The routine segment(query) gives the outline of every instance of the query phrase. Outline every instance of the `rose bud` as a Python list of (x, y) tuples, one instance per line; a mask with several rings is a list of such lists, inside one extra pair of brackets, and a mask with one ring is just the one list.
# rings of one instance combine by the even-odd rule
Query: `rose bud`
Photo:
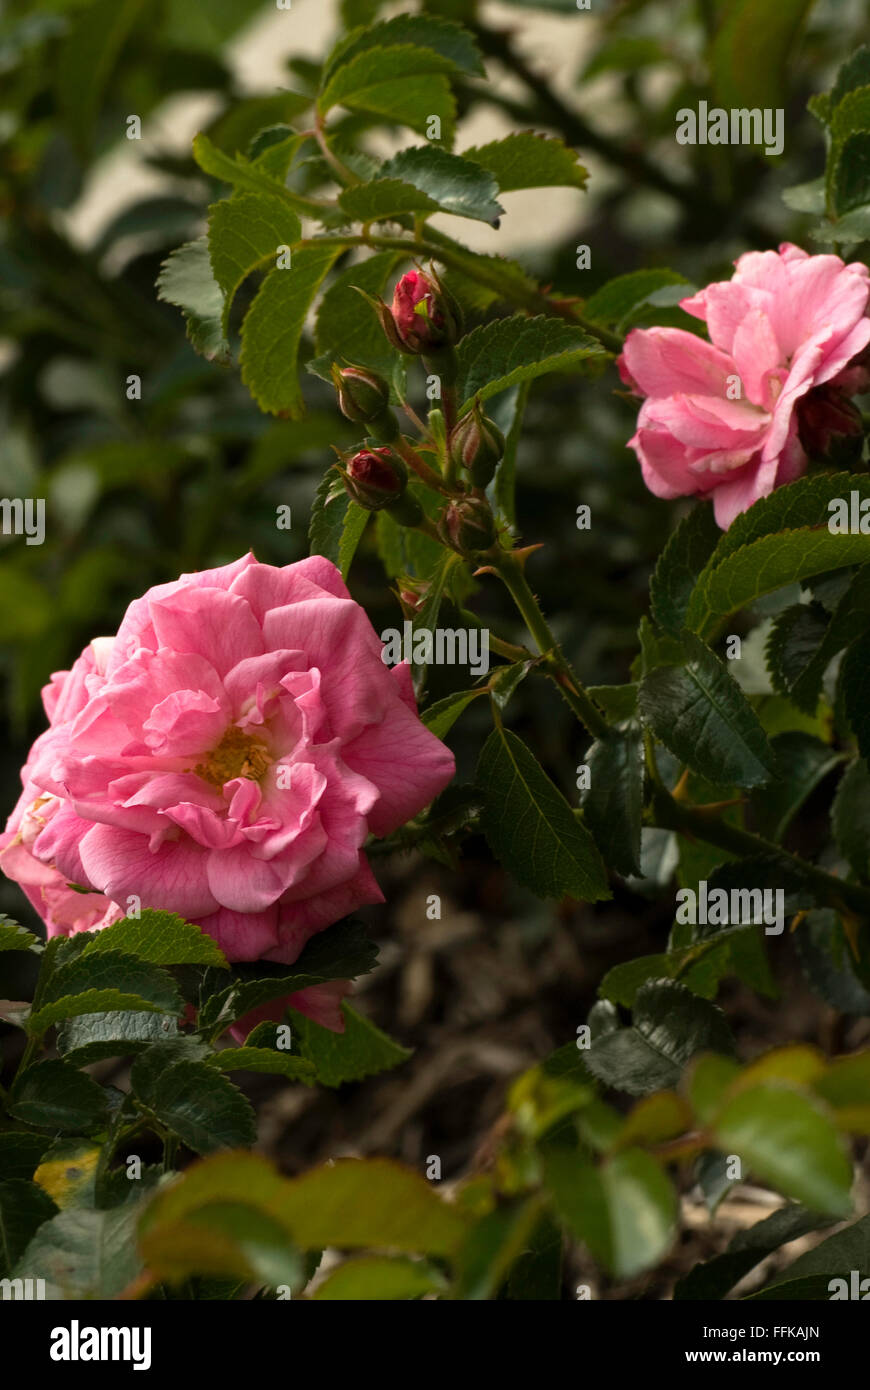
[(809, 392), (797, 405), (798, 433), (801, 444), (811, 459), (833, 463), (837, 465), (850, 466), (860, 459), (863, 447), (864, 429), (860, 409), (833, 385), (822, 385)]
[(343, 414), (350, 420), (361, 423), (372, 423), (387, 412), (389, 405), (389, 386), (377, 373), (361, 367), (353, 366), (340, 367), (334, 363), (332, 370), (332, 378), (338, 397), (338, 403)]
[(463, 554), (489, 549), (496, 540), (495, 523), (490, 509), (484, 498), (464, 497), (450, 503), (439, 520), (438, 529), (441, 538), (454, 549)]
[(479, 401), (475, 400), (471, 410), (458, 421), (451, 432), (448, 445), (451, 461), (458, 467), (465, 468), (470, 474), (475, 487), (485, 488), (492, 480), (498, 463), (502, 457), (505, 445), (504, 436), (492, 420), (483, 414)]
[(341, 470), (346, 489), (351, 499), (364, 509), (370, 511), (387, 510), (402, 525), (413, 526), (423, 519), (422, 509), (416, 498), (406, 492), (408, 472), (405, 462), (388, 447), (360, 450), (349, 459), (346, 469)]
[(405, 351), (423, 354), (455, 343), (461, 331), (459, 311), (452, 298), (445, 293), (434, 275), (427, 276), (415, 269), (402, 276), (395, 287), (392, 304), (392, 317), (396, 333)]

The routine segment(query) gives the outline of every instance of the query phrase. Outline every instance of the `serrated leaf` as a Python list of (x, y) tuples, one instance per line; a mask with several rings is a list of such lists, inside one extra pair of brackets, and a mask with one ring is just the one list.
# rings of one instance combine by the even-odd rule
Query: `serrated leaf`
[(460, 413), (470, 408), (475, 397), (485, 400), (515, 384), (532, 380), (549, 372), (570, 370), (591, 359), (605, 360), (606, 354), (599, 344), (580, 329), (555, 319), (542, 316), (531, 318), (515, 316), (479, 326), (461, 340), (457, 348), (458, 370), (458, 393), (463, 402)]
[(80, 1067), (105, 1058), (133, 1055), (153, 1044), (179, 1036), (177, 1018), (158, 1012), (145, 1012), (140, 1009), (133, 1011), (114, 1011), (90, 1013), (64, 1018), (57, 1028), (57, 1047), (61, 1057)]
[(312, 105), (312, 97), (288, 89), (268, 95), (250, 97), (232, 104), (209, 129), (207, 137), (213, 145), (228, 155), (239, 154), (246, 155), (254, 138), (267, 127), (286, 126)]
[(58, 1132), (91, 1131), (105, 1121), (107, 1113), (107, 1096), (101, 1087), (88, 1076), (62, 1061), (46, 1060), (31, 1065), (15, 1082), (10, 1092), (8, 1112), (12, 1117), (32, 1126)]
[(188, 337), (196, 351), (207, 359), (226, 364), (231, 360), (230, 348), (223, 329), (224, 296), (214, 276), (209, 255), (207, 238), (203, 236), (178, 248), (163, 262), (157, 281), (158, 298), (181, 308), (185, 316)]
[(433, 144), (401, 150), (381, 167), (380, 177), (387, 180), (398, 179), (425, 194), (441, 211), (486, 222), (497, 227), (503, 210), (496, 200), (498, 185), (494, 177), (481, 165), (446, 151)]
[(772, 739), (770, 744), (778, 765), (779, 773), (761, 792), (753, 793), (752, 802), (753, 814), (759, 833), (776, 843), (781, 843), (794, 817), (812, 792), (843, 760), (843, 756), (812, 736), (796, 731), (781, 734)]
[(427, 707), (421, 714), (421, 719), (426, 726), (436, 737), (443, 739), (467, 706), (476, 698), (485, 693), (483, 689), (457, 692)]
[(217, 148), (205, 134), (200, 133), (194, 137), (192, 148), (193, 155), (200, 168), (206, 173), (228, 184), (239, 191), (263, 195), (268, 198), (277, 198), (291, 210), (307, 215), (315, 213), (323, 220), (329, 209), (315, 200), (285, 187), (283, 177), (274, 177), (268, 161), (252, 162), (240, 154), (230, 155)]
[(183, 1003), (173, 978), (160, 967), (119, 951), (105, 950), (88, 957), (87, 947), (78, 957), (54, 971), (37, 1009), (32, 1012), (28, 1021), (28, 1031), (38, 1037), (50, 1026), (63, 1019), (83, 1014), (138, 1009), (148, 1012), (161, 1012), (176, 1016), (183, 1012)]
[(852, 1167), (845, 1145), (825, 1107), (808, 1095), (783, 1082), (767, 1081), (726, 1098), (712, 1125), (716, 1146), (725, 1152), (738, 1154), (753, 1173), (790, 1197), (823, 1214), (842, 1217), (851, 1210)]
[(584, 819), (601, 851), (616, 871), (624, 876), (640, 875), (641, 823), (643, 806), (644, 762), (643, 734), (639, 722), (631, 721), (627, 727), (613, 731), (607, 738), (596, 740), (584, 757), (590, 771), (590, 785), (582, 800)]
[(460, 25), (440, 16), (431, 14), (404, 14), (365, 28), (361, 27), (344, 36), (335, 47), (324, 65), (323, 80), (327, 83), (341, 66), (351, 61), (361, 53), (373, 49), (409, 44), (432, 51), (445, 65), (445, 69), (476, 76), (484, 76), (483, 63), (477, 46), (471, 34)]
[(722, 662), (701, 640), (685, 630), (682, 639), (687, 658), (685, 666), (659, 666), (643, 677), (638, 693), (639, 707), (644, 723), (673, 754), (712, 783), (748, 787), (764, 784), (776, 771), (776, 760), (769, 743), (749, 703)]
[(824, 652), (824, 641), (828, 631), (830, 615), (821, 604), (813, 602), (808, 604), (795, 604), (776, 615), (765, 649), (766, 662), (774, 687), (808, 713), (813, 713), (817, 705), (827, 660), (819, 655)]
[(240, 359), (243, 379), (262, 410), (296, 419), (301, 417), (304, 407), (298, 376), (298, 351), (304, 325), (311, 304), (321, 284), (340, 253), (341, 248), (332, 244), (320, 246), (316, 242), (294, 251), (290, 267), (272, 270), (262, 284), (245, 318), (241, 331), (242, 347)]
[(500, 192), (549, 186), (574, 187), (585, 190), (589, 172), (580, 164), (577, 152), (564, 144), (560, 139), (530, 131), (519, 131), (479, 147), (473, 147), (462, 152), (462, 157), (481, 165), (492, 173)]
[(221, 1049), (208, 1057), (208, 1063), (223, 1072), (244, 1071), (281, 1075), (288, 1079), (309, 1082), (315, 1079), (315, 1068), (312, 1062), (288, 1052), (273, 1048), (246, 1045), (241, 1047)]
[(442, 139), (452, 139), (455, 116), (455, 103), (446, 74), (454, 71), (454, 65), (433, 50), (405, 43), (362, 51), (336, 69), (318, 99), (318, 110), (324, 115), (337, 106), (374, 113), (424, 134), (433, 115), (441, 119)]
[(234, 1085), (214, 1067), (199, 1061), (183, 1060), (166, 1067), (158, 1076), (146, 1102), (150, 1112), (195, 1153), (206, 1154), (224, 1147), (252, 1146), (256, 1138), (256, 1119), (250, 1103)]
[(639, 1149), (629, 1149), (596, 1167), (578, 1155), (564, 1151), (551, 1152), (545, 1160), (546, 1183), (553, 1194), (559, 1211), (574, 1235), (616, 1279), (629, 1279), (658, 1262), (671, 1244), (676, 1229), (677, 1199), (671, 1183), (657, 1159)]
[(33, 951), (40, 954), (43, 949), (43, 943), (31, 932), (2, 914), (0, 918), (0, 953), (11, 951)]
[(594, 1041), (586, 1056), (587, 1065), (592, 1073), (607, 1085), (634, 1095), (644, 1095), (676, 1084), (686, 1063), (697, 1053), (710, 1050), (727, 1054), (733, 1052), (733, 1044), (724, 1016), (718, 1008), (695, 995), (684, 986), (669, 980), (652, 980), (638, 990), (635, 1001), (632, 1026), (607, 1033)]
[(227, 335), (230, 314), (235, 294), (248, 276), (256, 270), (274, 267), (281, 247), (293, 247), (302, 232), (298, 215), (276, 194), (243, 192), (210, 206), (208, 240), (210, 257), (215, 277), (224, 295), (223, 330)]
[(391, 1069), (406, 1061), (413, 1052), (397, 1043), (344, 1001), (341, 1006), (345, 1025), (344, 1033), (336, 1033), (317, 1024), (295, 1010), (290, 1010), (294, 1043), (303, 1057), (313, 1064), (317, 1079), (323, 1085), (334, 1087)]
[(665, 632), (678, 636), (685, 623), (690, 597), (699, 577), (705, 568), (721, 534), (709, 505), (700, 503), (681, 522), (669, 538), (660, 556), (650, 583), (651, 614), (654, 620)]
[(354, 185), (342, 191), (339, 197), (339, 204), (352, 220), (364, 223), (394, 219), (407, 213), (427, 213), (439, 210), (438, 202), (413, 184), (397, 177), (383, 177), (368, 183)]
[(801, 920), (794, 931), (794, 942), (806, 980), (812, 991), (839, 1012), (849, 1015), (870, 1016), (870, 995), (856, 973), (854, 957), (840, 917), (833, 910), (824, 909), (810, 913)]
[(388, 278), (400, 259), (396, 252), (388, 251), (373, 255), (364, 261), (341, 270), (324, 293), (318, 312), (315, 331), (317, 352), (321, 354), (331, 353), (334, 359), (372, 368), (391, 380), (400, 356), (380, 330), (374, 315), (363, 299), (360, 289), (373, 296), (380, 295)]
[(173, 913), (154, 909), (144, 909), (139, 918), (124, 918), (92, 935), (83, 949), (83, 957), (91, 957), (106, 951), (117, 951), (127, 953), (157, 965), (205, 965), (220, 968), (229, 968), (225, 956), (211, 936), (196, 925)]
[(827, 528), (832, 516), (829, 504), (834, 499), (849, 498), (852, 491), (857, 492), (859, 501), (870, 498), (870, 476), (839, 471), (835, 473), (813, 473), (779, 488), (738, 515), (720, 538), (708, 568), (714, 569), (735, 552), (764, 536), (807, 527)]
[(862, 564), (870, 560), (870, 535), (851, 534), (841, 535), (806, 527), (763, 537), (724, 558), (702, 574), (692, 594), (686, 617), (687, 626), (702, 636), (710, 636), (725, 618), (766, 594), (811, 576), (853, 564)]
[(574, 814), (566, 800), (543, 771), (525, 744), (512, 732), (496, 728), (489, 737), (479, 759), (476, 781), (485, 795), (482, 826), (493, 852), (521, 883), (544, 897), (560, 897), (567, 894), (584, 901), (597, 901), (610, 896), (605, 869), (593, 839)]

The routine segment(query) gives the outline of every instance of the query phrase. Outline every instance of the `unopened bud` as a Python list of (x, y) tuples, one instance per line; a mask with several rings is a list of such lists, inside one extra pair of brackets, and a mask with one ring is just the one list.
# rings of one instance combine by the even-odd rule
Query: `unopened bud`
[(451, 501), (439, 521), (438, 529), (442, 539), (454, 549), (462, 554), (490, 549), (496, 539), (495, 523), (490, 509), (484, 498), (464, 497)]
[(822, 385), (812, 390), (797, 403), (798, 432), (801, 445), (811, 459), (845, 467), (851, 466), (860, 459), (863, 447), (864, 431), (861, 413), (855, 404), (833, 385)]
[(428, 276), (414, 269), (402, 276), (395, 287), (392, 304), (392, 318), (396, 334), (404, 351), (419, 354), (426, 354), (434, 350), (453, 345), (461, 334), (461, 316), (455, 301), (443, 290), (433, 273)]
[(373, 423), (389, 409), (389, 386), (377, 373), (362, 367), (354, 366), (340, 367), (336, 364), (332, 369), (332, 379), (338, 395), (338, 403), (343, 414), (350, 420), (361, 423)]
[(475, 487), (485, 488), (491, 481), (504, 451), (505, 443), (504, 436), (492, 420), (483, 414), (480, 404), (476, 399), (471, 409), (458, 421), (451, 432), (449, 440), (449, 449), (451, 460), (457, 467), (465, 468), (470, 474)]
[(387, 447), (359, 451), (351, 457), (342, 473), (348, 494), (360, 506), (367, 510), (380, 510), (396, 502), (405, 492), (408, 474), (404, 461)]

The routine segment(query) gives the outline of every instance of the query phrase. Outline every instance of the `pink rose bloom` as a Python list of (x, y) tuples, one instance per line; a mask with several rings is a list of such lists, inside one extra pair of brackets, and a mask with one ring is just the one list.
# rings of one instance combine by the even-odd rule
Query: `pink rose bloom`
[[(419, 721), (407, 666), (385, 667), (377, 634), (330, 562), (317, 556), (277, 569), (248, 557), (156, 587), (130, 605), (115, 637), (93, 641), (68, 672), (57, 674), (42, 693), (51, 727), (36, 740), (22, 774), (24, 791), (0, 840), (0, 868), (19, 883), (53, 936), (104, 926), (125, 915), (131, 895), (145, 907), (169, 909), (202, 926), (232, 961), (263, 959), (290, 965), (313, 934), (364, 904), (384, 901), (362, 849), (368, 835), (386, 836), (424, 808), (449, 783), (455, 767), (451, 753)], [(310, 991), (313, 1017), (340, 1025), (339, 984)], [(78, 894), (69, 882), (92, 890)]]
[(636, 451), (648, 489), (662, 498), (712, 493), (716, 521), (723, 529), (761, 497), (804, 474), (808, 461), (799, 433), (801, 402), (815, 389), (829, 383), (845, 395), (866, 388), (866, 372), (847, 365), (870, 344), (870, 320), (865, 316), (870, 292), (867, 267), (858, 263), (847, 265), (836, 255), (810, 255), (793, 245), (783, 243), (778, 252), (747, 253), (739, 258), (731, 281), (717, 282), (681, 302), (685, 311), (706, 322), (711, 342), (677, 328), (632, 329), (618, 363), (622, 379), (645, 397), (630, 446)]

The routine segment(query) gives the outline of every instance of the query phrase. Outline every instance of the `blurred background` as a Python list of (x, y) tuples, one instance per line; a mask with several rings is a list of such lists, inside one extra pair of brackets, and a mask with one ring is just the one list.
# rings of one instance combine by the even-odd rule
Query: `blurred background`
[[(261, 415), (235, 371), (205, 362), (188, 345), (180, 312), (157, 300), (153, 283), (168, 252), (203, 232), (206, 205), (225, 192), (192, 163), (189, 140), (200, 128), (226, 140), (226, 113), (285, 89), (310, 90), (327, 49), (343, 27), (419, 7), (364, 0), (295, 0), (287, 11), (255, 0), (6, 0), (0, 20), (0, 496), (46, 498), (45, 544), (0, 535), (0, 814), (18, 799), (18, 771), (43, 722), (39, 688), (94, 636), (115, 631), (126, 605), (151, 585), (253, 551), (262, 562), (287, 563), (307, 554), (308, 507), (336, 446), (356, 438), (322, 381), (306, 376), (307, 416), (297, 424)], [(676, 145), (674, 112), (713, 95), (716, 78), (707, 55), (724, 5), (717, 0), (594, 0), (591, 13), (566, 0), (534, 4), (442, 0), (424, 6), (474, 27), (487, 61), (488, 81), (460, 87), (459, 151), (517, 128), (554, 131), (578, 149), (590, 172), (589, 192), (549, 189), (507, 194), (501, 230), (447, 218), (442, 225), (478, 249), (510, 254), (556, 290), (585, 297), (615, 274), (668, 265), (697, 285), (727, 275), (735, 255), (803, 237), (812, 219), (785, 206), (781, 190), (817, 177), (823, 166), (823, 135), (805, 105), (866, 35), (864, 0), (817, 0), (782, 72), (749, 46), (739, 57), (760, 86), (761, 105), (786, 108), (785, 152), (776, 160), (742, 147)], [(293, 1172), (324, 1154), (382, 1152), (416, 1163), (437, 1152), (446, 1178), (467, 1170), (498, 1116), (508, 1079), (548, 1050), (573, 1038), (605, 970), (621, 959), (661, 949), (673, 917), (673, 890), (657, 891), (655, 858), (667, 860), (667, 839), (649, 842), (649, 881), (618, 888), (610, 905), (540, 904), (507, 879), (474, 836), (456, 866), (434, 864), (410, 853), (375, 860), (389, 903), (368, 916), (383, 964), (362, 990), (361, 1006), (416, 1053), (400, 1071), (331, 1095), (254, 1079), (263, 1146)], [(524, 540), (547, 544), (529, 563), (529, 577), (578, 671), (592, 685), (626, 680), (652, 566), (681, 510), (649, 496), (627, 444), (636, 416), (612, 369), (599, 379), (549, 378), (533, 387), (519, 457), (518, 511)], [(808, 993), (788, 948), (776, 953), (780, 998), (765, 1003), (735, 985), (723, 1000), (746, 1056), (784, 1037), (834, 1043), (832, 1012)], [(509, 714), (571, 801), (585, 742), (549, 684), (530, 678), (516, 694)], [(354, 564), (350, 586), (379, 631), (402, 619), (369, 536)], [(463, 781), (469, 782), (488, 722), (474, 702), (451, 734)], [(482, 580), (470, 602), (502, 636), (522, 638), (493, 581)], [(377, 154), (415, 142), (407, 131), (370, 131), (358, 116), (345, 118)], [(0, 911), (34, 922), (15, 885), (1, 881)], [(430, 676), (433, 699), (466, 682), (465, 673), (441, 669)], [(573, 518), (580, 503), (592, 506), (592, 528), (578, 532)], [(426, 920), (426, 894), (441, 894), (442, 920)], [(325, 170), (312, 160), (299, 186), (317, 187)], [(280, 505), (292, 507), (291, 531), (274, 526)], [(850, 1024), (849, 1046), (867, 1039), (866, 1023)], [(591, 249), (591, 269), (577, 270), (577, 246)], [(127, 399), (127, 377), (141, 377), (141, 399)], [(812, 836), (812, 804), (800, 832)]]

